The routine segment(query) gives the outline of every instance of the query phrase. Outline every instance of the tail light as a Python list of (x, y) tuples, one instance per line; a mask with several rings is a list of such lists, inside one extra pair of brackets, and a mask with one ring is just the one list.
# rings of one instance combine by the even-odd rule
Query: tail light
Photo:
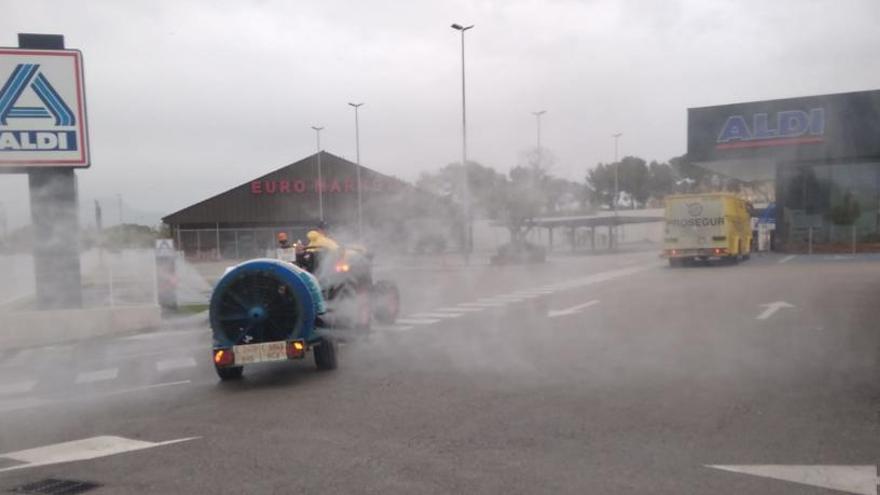
[(344, 273), (349, 272), (350, 268), (349, 264), (345, 261), (341, 261), (336, 264), (335, 269), (337, 273)]
[(713, 251), (715, 255), (719, 255), (728, 253), (726, 248), (715, 248)]
[(215, 351), (214, 356), (214, 361), (215, 365), (222, 367), (232, 365), (234, 362), (234, 352), (230, 349), (221, 349)]
[(301, 340), (295, 340), (288, 343), (287, 354), (288, 359), (296, 359), (301, 358), (305, 355), (306, 347), (305, 342)]

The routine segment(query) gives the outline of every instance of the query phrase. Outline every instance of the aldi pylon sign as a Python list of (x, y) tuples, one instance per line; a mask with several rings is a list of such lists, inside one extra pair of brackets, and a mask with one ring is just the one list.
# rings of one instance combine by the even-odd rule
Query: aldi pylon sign
[(5, 169), (31, 169), (43, 167), (83, 168), (89, 166), (89, 157), (82, 58), (81, 52), (77, 50), (43, 50), (0, 48), (0, 173)]

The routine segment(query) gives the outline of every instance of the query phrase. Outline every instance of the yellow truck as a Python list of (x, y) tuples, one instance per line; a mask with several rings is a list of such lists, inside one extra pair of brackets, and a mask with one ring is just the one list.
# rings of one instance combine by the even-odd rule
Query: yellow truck
[(665, 197), (665, 231), (663, 256), (668, 258), (670, 266), (681, 266), (693, 261), (725, 260), (735, 262), (749, 258), (752, 244), (751, 209), (748, 202), (731, 193), (708, 193), (706, 194), (691, 194), (673, 195)]

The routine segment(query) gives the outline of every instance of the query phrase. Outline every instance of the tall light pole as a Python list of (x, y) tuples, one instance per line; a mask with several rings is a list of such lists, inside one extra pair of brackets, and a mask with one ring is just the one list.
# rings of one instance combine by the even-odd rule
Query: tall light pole
[(536, 117), (536, 128), (537, 134), (536, 145), (538, 164), (540, 165), (542, 161), (541, 135), (541, 116), (546, 113), (546, 110), (542, 110), (531, 113)]
[(358, 109), (365, 103), (352, 103), (350, 102), (347, 104), (354, 108), (355, 118), (356, 144), (356, 161), (357, 203), (357, 212), (358, 238), (362, 240), (363, 234), (362, 203), (361, 170), (360, 154), (359, 143), (359, 126)]
[(612, 135), (614, 139), (614, 191), (613, 208), (615, 216), (617, 216), (617, 205), (619, 193), (619, 176), (618, 171), (619, 167), (618, 158), (618, 143), (619, 139), (622, 135), (622, 133), (616, 133)]
[(469, 175), (467, 171), (467, 144), (466, 121), (465, 62), (465, 32), (473, 28), (474, 25), (465, 26), (455, 23), (450, 27), (461, 32), (461, 37), (462, 95), (462, 164), (463, 182), (464, 210), (466, 226), (465, 239), (465, 254), (467, 255), (471, 252), (473, 245), (473, 233), (470, 190), (469, 185)]
[(538, 150), (542, 149), (541, 148), (541, 116), (546, 113), (546, 110), (542, 110), (531, 113), (536, 117), (537, 131), (537, 136), (536, 145)]
[(5, 204), (0, 200), (0, 240), (5, 239), (8, 233), (7, 214)]
[(324, 223), (323, 196), (323, 184), (321, 164), (321, 155), (320, 132), (324, 127), (311, 126), (311, 128), (316, 131), (317, 147), (316, 160), (317, 158), (317, 177), (318, 181), (316, 187), (318, 190), (319, 214), (319, 220)]
[[(613, 208), (615, 219), (618, 215), (617, 207), (619, 192), (619, 176), (618, 169), (619, 171), (618, 152), (618, 142), (623, 133), (617, 133), (611, 135), (614, 139), (614, 195)], [(609, 240), (615, 248), (617, 244), (617, 225), (615, 221), (614, 234)]]

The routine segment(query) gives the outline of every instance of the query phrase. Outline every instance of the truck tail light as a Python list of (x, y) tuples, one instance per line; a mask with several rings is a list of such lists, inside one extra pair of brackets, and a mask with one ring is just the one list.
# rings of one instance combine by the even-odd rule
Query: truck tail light
[(288, 359), (297, 359), (301, 358), (305, 355), (306, 347), (305, 342), (301, 340), (295, 340), (288, 343), (287, 354)]
[(232, 365), (234, 362), (234, 352), (230, 349), (220, 349), (215, 351), (214, 356), (214, 361), (215, 365), (222, 367)]

